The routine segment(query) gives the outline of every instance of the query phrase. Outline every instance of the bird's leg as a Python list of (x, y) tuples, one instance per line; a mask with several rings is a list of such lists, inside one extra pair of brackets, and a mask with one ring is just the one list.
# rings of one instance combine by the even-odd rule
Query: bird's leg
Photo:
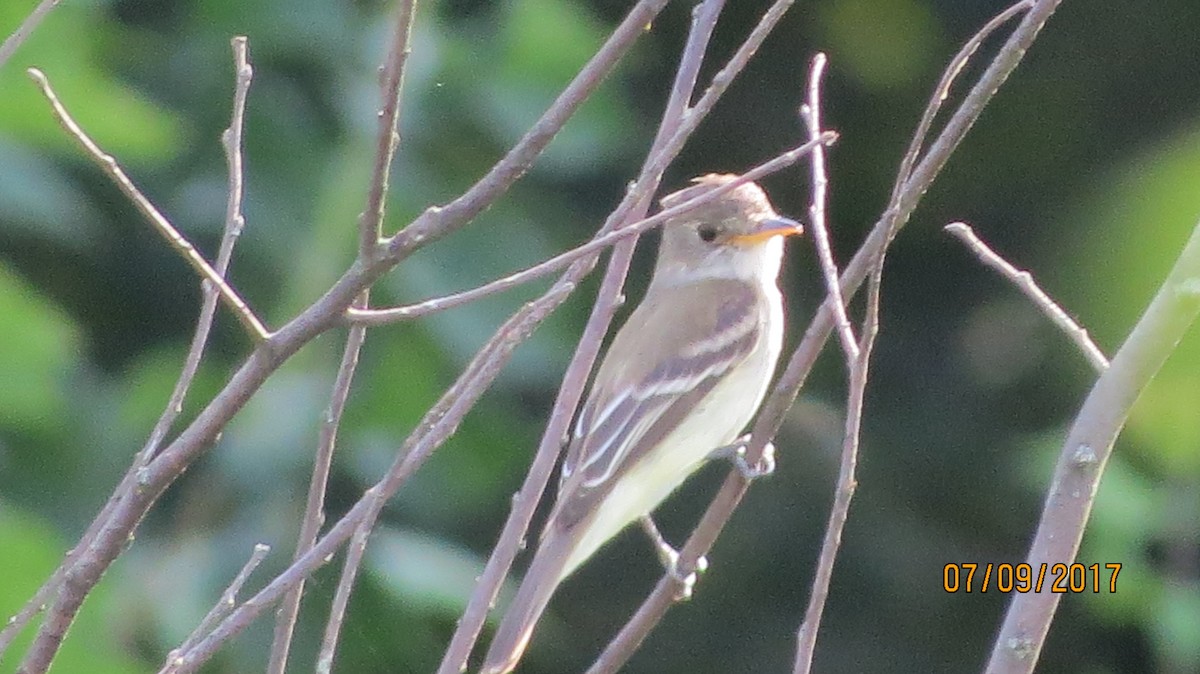
[(707, 570), (708, 564), (706, 557), (700, 557), (696, 563), (696, 571), (684, 575), (679, 568), (679, 554), (665, 539), (651, 518), (647, 515), (639, 518), (640, 524), (655, 547), (658, 556), (667, 573), (682, 586), (677, 598), (681, 600), (690, 598), (697, 578), (697, 574)]
[(756, 465), (750, 465), (746, 459), (746, 447), (750, 439), (750, 434), (742, 436), (732, 443), (713, 450), (709, 455), (709, 459), (729, 460), (737, 470), (748, 480), (752, 480), (772, 474), (775, 470), (774, 445), (769, 442), (764, 446), (762, 455)]

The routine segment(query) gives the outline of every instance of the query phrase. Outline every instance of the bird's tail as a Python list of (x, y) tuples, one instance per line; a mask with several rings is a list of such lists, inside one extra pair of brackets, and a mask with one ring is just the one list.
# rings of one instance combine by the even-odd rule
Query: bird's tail
[(480, 674), (507, 674), (515, 669), (527, 646), (535, 626), (557, 587), (565, 575), (564, 571), (570, 547), (564, 536), (550, 536), (543, 539), (513, 601), (509, 606), (489, 647)]

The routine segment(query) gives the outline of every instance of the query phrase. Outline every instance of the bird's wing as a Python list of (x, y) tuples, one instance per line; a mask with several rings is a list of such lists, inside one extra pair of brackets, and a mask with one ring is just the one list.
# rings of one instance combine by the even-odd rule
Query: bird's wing
[[(569, 527), (583, 517), (629, 467), (676, 429), (689, 412), (721, 379), (750, 355), (763, 337), (762, 295), (751, 283), (729, 279), (712, 279), (678, 289), (662, 289), (652, 313), (642, 304), (617, 334), (595, 378), (589, 398), (582, 409), (563, 466), (558, 499), (550, 519), (559, 527)], [(688, 298), (706, 297), (712, 300), (702, 306), (682, 301), (684, 292)]]

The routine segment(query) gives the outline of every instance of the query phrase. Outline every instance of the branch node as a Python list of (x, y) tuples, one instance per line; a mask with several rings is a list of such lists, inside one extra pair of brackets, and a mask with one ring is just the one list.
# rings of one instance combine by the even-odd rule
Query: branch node
[(96, 162), (135, 207), (202, 278), (208, 280), (217, 288), (219, 296), (242, 324), (253, 341), (260, 344), (271, 335), (265, 326), (236, 291), (226, 282), (222, 275), (205, 260), (196, 249), (170, 222), (137, 187), (112, 156), (99, 147), (83, 130), (68, 112), (57, 96), (44, 73), (36, 68), (28, 68), (27, 73), (35, 82), (50, 105), (55, 118), (63, 128), (91, 159)]
[(1006, 646), (1021, 660), (1027, 660), (1034, 656), (1036, 652), (1033, 640), (1025, 637), (1015, 637), (1010, 639), (1006, 642)]
[(1100, 461), (1095, 450), (1090, 444), (1085, 443), (1079, 445), (1073, 453), (1072, 458), (1077, 467), (1083, 468), (1087, 468), (1095, 465)]
[(1176, 291), (1179, 296), (1184, 298), (1200, 296), (1200, 277), (1192, 277), (1184, 280), (1178, 284)]

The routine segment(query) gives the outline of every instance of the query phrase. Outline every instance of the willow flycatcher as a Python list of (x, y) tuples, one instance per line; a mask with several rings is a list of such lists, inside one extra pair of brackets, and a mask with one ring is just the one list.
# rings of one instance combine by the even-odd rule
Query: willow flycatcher
[[(780, 353), (784, 324), (782, 298), (776, 283), (782, 260), (784, 237), (802, 232), (801, 225), (777, 214), (758, 185), (746, 182), (724, 195), (664, 223), (657, 262), (644, 299), (617, 334), (597, 372), (575, 426), (562, 469), (557, 500), (545, 526), (533, 561), (491, 644), (482, 674), (502, 674), (513, 671), (527, 644), (536, 623), (557, 586), (602, 545), (635, 520), (646, 516), (691, 475), (716, 448), (728, 446), (751, 420), (765, 395)], [(661, 199), (667, 209), (735, 179), (732, 175), (705, 175), (694, 180), (695, 184)]]

